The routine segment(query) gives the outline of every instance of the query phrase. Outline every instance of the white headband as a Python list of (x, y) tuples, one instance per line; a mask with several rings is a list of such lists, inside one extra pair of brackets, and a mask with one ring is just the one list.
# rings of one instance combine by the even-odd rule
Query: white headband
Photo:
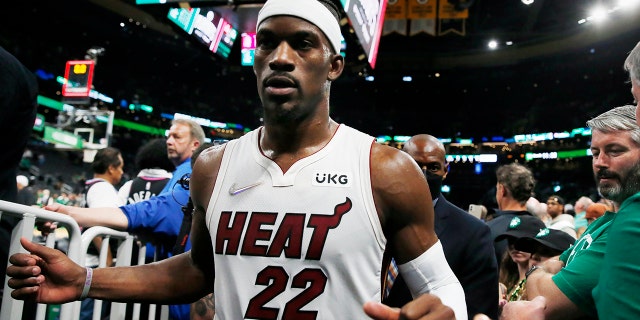
[(317, 26), (325, 35), (329, 40), (336, 53), (340, 52), (341, 43), (342, 37), (339, 24), (333, 14), (322, 4), (316, 0), (268, 0), (261, 9), (258, 14), (257, 27), (266, 19), (273, 16), (284, 15), (294, 16), (308, 21)]

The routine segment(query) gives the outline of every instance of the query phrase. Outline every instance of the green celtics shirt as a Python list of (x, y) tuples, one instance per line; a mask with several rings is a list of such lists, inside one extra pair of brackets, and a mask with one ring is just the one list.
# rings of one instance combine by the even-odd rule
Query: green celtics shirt
[(640, 319), (640, 192), (625, 200), (621, 205), (610, 226), (608, 244), (605, 253), (605, 258), (602, 265), (598, 284), (593, 292), (593, 295), (600, 319)]
[(552, 279), (558, 288), (577, 306), (585, 313), (592, 317), (597, 317), (597, 313), (592, 295), (592, 291), (599, 279), (599, 272), (604, 258), (609, 228), (612, 221), (616, 214), (612, 212), (606, 212), (603, 216), (597, 219), (589, 225), (583, 234), (576, 242), (573, 246), (563, 252), (559, 259), (565, 262), (565, 267), (552, 277)]

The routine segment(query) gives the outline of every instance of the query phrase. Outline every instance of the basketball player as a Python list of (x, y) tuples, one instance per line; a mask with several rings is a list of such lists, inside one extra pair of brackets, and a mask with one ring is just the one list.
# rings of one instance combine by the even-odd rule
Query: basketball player
[(363, 319), (367, 314), (377, 317), (383, 281), (389, 257), (394, 257), (414, 297), (429, 292), (442, 302), (437, 309), (441, 318), (467, 319), (464, 291), (447, 263), (433, 227), (433, 207), (426, 179), (413, 159), (402, 151), (376, 143), (374, 138), (329, 118), (330, 86), (343, 72), (344, 60), (340, 53), (341, 34), (335, 4), (313, 0), (267, 0), (258, 16), (254, 71), (264, 111), (264, 125), (226, 144), (203, 151), (194, 165), (190, 186), (194, 208), (190, 251), (153, 264), (130, 267), (97, 269), (92, 273), (54, 250), (22, 240), (22, 244), (31, 254), (13, 254), (8, 270), (13, 297), (19, 299), (33, 298), (42, 303), (59, 303), (87, 297), (117, 301), (143, 300), (164, 303), (192, 302), (211, 292), (215, 294), (216, 319)]

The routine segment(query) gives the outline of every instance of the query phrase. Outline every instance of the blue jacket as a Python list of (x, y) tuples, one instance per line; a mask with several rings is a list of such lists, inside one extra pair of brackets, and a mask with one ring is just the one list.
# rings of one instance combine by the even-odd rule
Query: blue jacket
[[(164, 190), (159, 194), (146, 200), (120, 207), (128, 221), (128, 226), (127, 231), (155, 244), (159, 253), (158, 260), (164, 259), (171, 256), (171, 252), (176, 242), (179, 233), (183, 218), (182, 207), (187, 205), (189, 198), (189, 191), (181, 186), (178, 182), (183, 175), (187, 173), (191, 173), (191, 162), (190, 159), (178, 166), (173, 173), (173, 177), (166, 185)], [(170, 318), (173, 320), (189, 320), (189, 304), (169, 305)], [(189, 238), (186, 244), (185, 251), (189, 250), (191, 246)]]
[(190, 174), (192, 171), (191, 163), (191, 159), (187, 159), (175, 168), (175, 169), (172, 173), (172, 177), (167, 183), (161, 192), (161, 193), (168, 192), (172, 189), (173, 189), (176, 184), (180, 185), (176, 183), (181, 179), (184, 174)]

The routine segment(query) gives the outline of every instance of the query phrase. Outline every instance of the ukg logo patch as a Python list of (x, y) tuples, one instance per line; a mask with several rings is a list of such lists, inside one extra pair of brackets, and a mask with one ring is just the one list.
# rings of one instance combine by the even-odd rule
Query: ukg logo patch
[(312, 181), (312, 185), (316, 186), (327, 187), (351, 187), (352, 176), (350, 173), (328, 172), (322, 172), (320, 171), (315, 173)]

